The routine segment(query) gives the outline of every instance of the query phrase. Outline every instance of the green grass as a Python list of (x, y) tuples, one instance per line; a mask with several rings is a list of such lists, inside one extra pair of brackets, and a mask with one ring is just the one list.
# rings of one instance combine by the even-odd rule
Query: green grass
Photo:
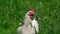
[(26, 13), (27, 11), (28, 13), (29, 8), (33, 8), (35, 10), (36, 16), (37, 14), (40, 19), (39, 24), (39, 33), (37, 34), (60, 34), (60, 0), (0, 0), (0, 34), (16, 34), (16, 30), (19, 25), (19, 23), (23, 21), (24, 16)]

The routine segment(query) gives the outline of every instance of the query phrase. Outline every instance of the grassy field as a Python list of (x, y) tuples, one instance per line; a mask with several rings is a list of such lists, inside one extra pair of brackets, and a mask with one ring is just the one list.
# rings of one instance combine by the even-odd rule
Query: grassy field
[(39, 33), (37, 34), (60, 34), (60, 0), (0, 0), (0, 34), (16, 34), (16, 30), (19, 25), (19, 22), (20, 24), (23, 20), (24, 16), (26, 13), (27, 11), (28, 13), (29, 8), (33, 8), (35, 10), (36, 16), (37, 14), (40, 19), (39, 24)]

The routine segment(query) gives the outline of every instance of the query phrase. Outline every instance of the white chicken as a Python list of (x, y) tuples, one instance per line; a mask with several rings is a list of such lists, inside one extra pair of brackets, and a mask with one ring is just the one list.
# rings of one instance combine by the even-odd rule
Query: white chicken
[(32, 19), (32, 26), (38, 34), (39, 30), (38, 23), (38, 17), (36, 15), (36, 19), (35, 17), (33, 21)]
[(25, 14), (27, 15), (25, 15), (23, 23), (24, 23), (23, 26), (18, 27), (17, 32), (19, 34), (35, 34), (35, 32), (33, 28), (32, 30), (31, 23), (31, 19), (34, 14), (34, 10), (32, 9), (30, 9), (28, 13)]

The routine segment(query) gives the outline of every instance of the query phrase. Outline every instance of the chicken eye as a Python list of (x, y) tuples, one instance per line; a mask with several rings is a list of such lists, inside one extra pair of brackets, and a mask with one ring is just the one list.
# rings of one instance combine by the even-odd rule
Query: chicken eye
[(31, 13), (32, 12), (28, 13), (31, 14)]

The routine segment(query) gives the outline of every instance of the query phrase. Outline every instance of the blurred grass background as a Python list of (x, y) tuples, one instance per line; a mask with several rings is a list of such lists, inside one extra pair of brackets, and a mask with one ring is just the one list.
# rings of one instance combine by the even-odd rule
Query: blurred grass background
[(60, 34), (60, 0), (0, 0), (0, 34), (17, 34), (16, 31), (16, 30), (19, 25), (19, 23), (23, 21), (24, 15), (28, 12), (29, 8), (33, 8), (34, 9), (36, 14), (37, 14), (40, 19), (39, 24), (39, 33), (37, 34)]

